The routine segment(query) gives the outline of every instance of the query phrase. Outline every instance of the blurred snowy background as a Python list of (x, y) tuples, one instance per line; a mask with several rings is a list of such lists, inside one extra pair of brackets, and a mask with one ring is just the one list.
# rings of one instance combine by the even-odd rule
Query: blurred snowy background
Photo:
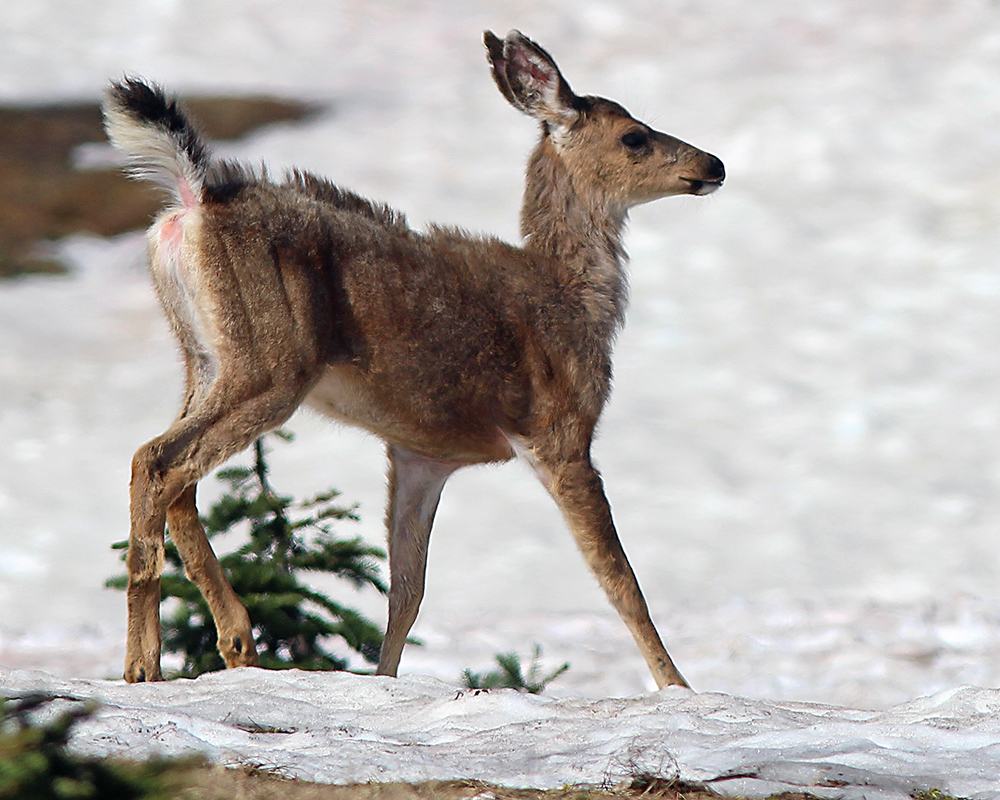
[[(0, 104), (97, 100), (108, 79), (138, 72), (180, 92), (280, 95), (324, 103), (327, 111), (308, 123), (270, 127), (222, 152), (276, 169), (298, 165), (402, 209), (417, 227), (434, 220), (515, 239), (523, 166), (536, 134), (533, 123), (510, 108), (491, 84), (480, 39), (482, 30), (519, 28), (550, 50), (577, 92), (610, 96), (653, 125), (722, 157), (730, 175), (713, 197), (669, 199), (635, 210), (630, 229), (632, 304), (617, 350), (615, 391), (595, 449), (622, 536), (670, 652), (697, 689), (879, 707), (965, 682), (994, 687), (1000, 680), (1000, 208), (1000, 5), (986, 0), (640, 2), (636, 0), (333, 2), (329, 0), (6, 0), (0, 13)], [(74, 269), (69, 277), (31, 277), (0, 285), (0, 663), (83, 677), (120, 674), (125, 597), (101, 586), (120, 566), (109, 544), (126, 536), (128, 466), (134, 448), (166, 428), (180, 399), (180, 364), (144, 273), (141, 236), (76, 237), (60, 245)], [(524, 464), (459, 472), (445, 490), (431, 546), (427, 595), (415, 632), (427, 646), (405, 652), (402, 670), (456, 680), (462, 667), (485, 668), (494, 652), (542, 645), (551, 661), (573, 665), (551, 690), (597, 697), (651, 687), (641, 660), (582, 562), (555, 508)], [(274, 450), (274, 481), (280, 490), (302, 496), (334, 485), (360, 506), (362, 535), (381, 542), (384, 458), (378, 441), (303, 413), (289, 424), (298, 441)], [(381, 620), (385, 601), (361, 596), (356, 603)]]

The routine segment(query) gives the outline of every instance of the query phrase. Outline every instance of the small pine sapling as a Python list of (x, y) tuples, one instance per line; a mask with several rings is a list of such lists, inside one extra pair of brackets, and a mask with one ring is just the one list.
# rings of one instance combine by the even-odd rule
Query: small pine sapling
[(569, 669), (569, 662), (565, 663), (547, 675), (541, 675), (541, 647), (536, 643), (526, 675), (519, 656), (512, 652), (494, 656), (499, 669), (483, 673), (475, 673), (468, 669), (463, 671), (462, 680), (464, 687), (472, 689), (513, 688), (523, 693), (540, 694), (554, 680)]
[[(338, 538), (332, 531), (333, 522), (358, 519), (354, 508), (344, 508), (333, 503), (340, 493), (331, 490), (301, 503), (275, 492), (269, 481), (265, 447), (261, 438), (255, 442), (253, 466), (222, 469), (216, 475), (230, 486), (230, 491), (223, 495), (202, 520), (209, 538), (240, 528), (248, 531), (249, 541), (219, 559), (228, 581), (245, 605), (252, 622), (261, 667), (276, 669), (344, 670), (348, 661), (329, 652), (325, 641), (337, 636), (372, 664), (377, 661), (382, 635), (379, 629), (358, 612), (301, 583), (299, 572), (332, 573), (359, 588), (371, 585), (384, 594), (387, 588), (379, 575), (378, 561), (385, 558), (385, 552), (360, 540)], [(161, 599), (175, 598), (177, 606), (163, 621), (163, 648), (184, 655), (180, 676), (191, 677), (225, 667), (216, 647), (216, 631), (208, 606), (197, 587), (187, 579), (177, 547), (166, 541), (166, 567), (161, 578)], [(106, 584), (119, 589), (127, 587), (125, 575), (110, 579)], [(280, 438), (291, 439), (290, 435), (278, 431)], [(119, 542), (116, 548), (127, 548), (127, 542)]]

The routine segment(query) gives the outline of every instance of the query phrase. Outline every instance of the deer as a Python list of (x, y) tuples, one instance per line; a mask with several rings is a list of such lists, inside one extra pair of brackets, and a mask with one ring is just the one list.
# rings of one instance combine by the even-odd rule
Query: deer
[(388, 458), (387, 548), (390, 573), (387, 624), (375, 674), (394, 677), (423, 596), (429, 537), (442, 490), (449, 476), (464, 466), (522, 460), (528, 463), (558, 506), (591, 572), (636, 642), (658, 687), (688, 685), (665, 650), (617, 532), (590, 446), (612, 382), (612, 347), (626, 308), (624, 229), (630, 207), (672, 195), (706, 195), (721, 187), (726, 173), (721, 159), (650, 127), (607, 98), (574, 94), (549, 52), (515, 29), (503, 39), (486, 30), (484, 40), (493, 79), (506, 101), (538, 123), (540, 137), (528, 163), (521, 209), (521, 246), (439, 225), (414, 231), (401, 213), (304, 171), (292, 170), (279, 181), (236, 162), (216, 160), (178, 99), (151, 82), (130, 75), (110, 84), (103, 106), (106, 132), (132, 175), (165, 188), (167, 201), (147, 232), (151, 281), (182, 354), (185, 389), (179, 414), (166, 431), (139, 448), (131, 461), (125, 681), (160, 681), (160, 587), (167, 529), (213, 617), (226, 667), (257, 666), (252, 621), (225, 576), (202, 528), (196, 505), (196, 485), (209, 471), (283, 423), (304, 404), (342, 423), (360, 427), (384, 441)]

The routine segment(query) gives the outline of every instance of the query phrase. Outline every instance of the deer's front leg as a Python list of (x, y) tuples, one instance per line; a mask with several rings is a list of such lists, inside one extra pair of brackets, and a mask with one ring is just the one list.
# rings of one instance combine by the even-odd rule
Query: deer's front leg
[(600, 476), (587, 457), (582, 460), (562, 461), (555, 459), (534, 461), (535, 468), (559, 506), (588, 565), (597, 578), (608, 598), (632, 634), (659, 688), (671, 685), (688, 686), (669, 656), (650, 617), (646, 602), (618, 537)]
[(424, 591), (427, 551), (431, 529), (442, 489), (448, 477), (459, 465), (422, 456), (396, 444), (388, 447), (389, 461), (389, 502), (387, 511), (388, 547), (390, 574), (388, 621), (376, 674), (395, 676), (407, 636), (416, 618)]

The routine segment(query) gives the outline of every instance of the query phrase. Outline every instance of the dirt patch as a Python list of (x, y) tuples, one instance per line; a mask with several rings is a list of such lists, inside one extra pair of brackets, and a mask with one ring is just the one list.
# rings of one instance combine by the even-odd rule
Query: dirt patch
[[(112, 235), (147, 226), (161, 203), (162, 195), (149, 186), (126, 178), (119, 169), (76, 170), (73, 161), (74, 150), (81, 144), (106, 141), (98, 103), (86, 103), (56, 106), (0, 107), (0, 278), (32, 272), (63, 272), (65, 267), (46, 253), (42, 243), (79, 232)], [(209, 139), (234, 140), (271, 123), (302, 120), (318, 112), (316, 105), (267, 97), (192, 97), (183, 101)]]
[[(615, 800), (720, 800), (721, 796), (704, 786), (659, 778), (639, 778), (609, 789), (577, 786), (550, 790), (506, 788), (478, 781), (433, 781), (412, 784), (400, 783), (373, 783), (349, 785), (316, 784), (287, 778), (257, 770), (202, 766), (194, 768), (182, 775), (180, 796), (188, 800), (272, 800), (279, 797), (283, 800)], [(797, 793), (783, 793), (768, 800), (818, 800), (814, 796)], [(729, 795), (726, 800), (741, 800)]]

